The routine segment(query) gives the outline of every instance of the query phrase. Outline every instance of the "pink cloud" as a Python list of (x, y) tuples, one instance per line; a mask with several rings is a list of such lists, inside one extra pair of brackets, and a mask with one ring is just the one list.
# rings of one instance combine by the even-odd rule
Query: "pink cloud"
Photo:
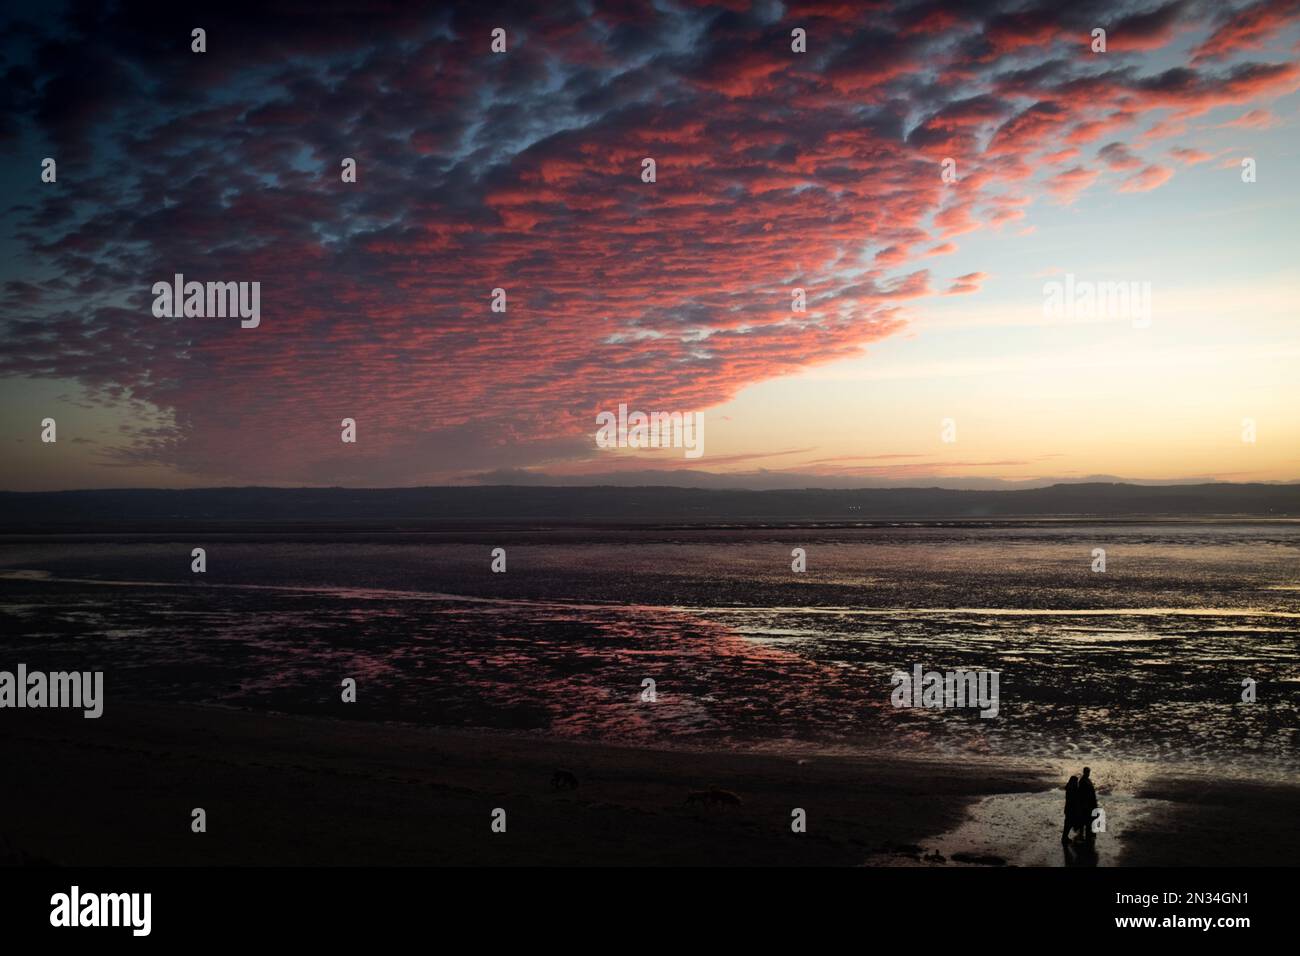
[(989, 277), (987, 273), (977, 271), (957, 277), (944, 295), (952, 295), (969, 294), (979, 291), (984, 281)]
[(1171, 167), (1163, 167), (1156, 165), (1148, 165), (1139, 172), (1127, 178), (1119, 187), (1119, 191), (1124, 193), (1143, 192), (1153, 190), (1164, 184), (1173, 176), (1174, 172)]

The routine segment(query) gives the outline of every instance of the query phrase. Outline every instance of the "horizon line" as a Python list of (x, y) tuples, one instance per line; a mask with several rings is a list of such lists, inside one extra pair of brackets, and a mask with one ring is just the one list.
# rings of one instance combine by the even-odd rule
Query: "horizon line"
[[(1233, 481), (1218, 480), (1190, 481), (1098, 480), (1058, 481), (1029, 488), (960, 488), (931, 485), (832, 487), (809, 485), (801, 487), (751, 488), (740, 486), (705, 487), (696, 485), (594, 483), (585, 484), (519, 483), (446, 484), (379, 486), (319, 485), (210, 485), (187, 487), (165, 487), (131, 486), (28, 490), (0, 489), (0, 495), (31, 495), (144, 492), (190, 493), (228, 491), (334, 491), (367, 492), (432, 490), (446, 491), (506, 489), (535, 490), (593, 490), (597, 489), (769, 493), (820, 491), (844, 493), (867, 492), (936, 491), (989, 494), (1031, 492), (1063, 487), (1099, 486), (1157, 490), (1214, 487), (1285, 487), (1300, 484), (1298, 478), (1289, 480)], [(1007, 479), (988, 479), (1010, 483), (1025, 483)]]

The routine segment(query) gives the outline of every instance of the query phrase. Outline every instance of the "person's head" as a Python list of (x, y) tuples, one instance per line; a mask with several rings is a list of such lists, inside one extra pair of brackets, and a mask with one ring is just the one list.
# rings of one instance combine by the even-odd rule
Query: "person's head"
[(1090, 767), (1084, 767), (1082, 772), (1084, 778), (1089, 778), (1090, 774)]
[(1067, 783), (1066, 788), (1067, 790), (1076, 789), (1080, 780), (1077, 775), (1071, 775)]

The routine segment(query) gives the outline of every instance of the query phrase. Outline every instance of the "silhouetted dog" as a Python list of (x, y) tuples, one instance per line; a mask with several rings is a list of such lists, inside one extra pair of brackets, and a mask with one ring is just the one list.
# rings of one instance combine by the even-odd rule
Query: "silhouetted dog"
[(740, 797), (733, 792), (717, 788), (706, 790), (694, 791), (688, 794), (685, 801), (686, 806), (717, 807), (740, 807), (743, 802)]
[(555, 771), (551, 779), (551, 785), (553, 789), (573, 790), (578, 788), (579, 784), (577, 777), (573, 772), (564, 769), (560, 769)]

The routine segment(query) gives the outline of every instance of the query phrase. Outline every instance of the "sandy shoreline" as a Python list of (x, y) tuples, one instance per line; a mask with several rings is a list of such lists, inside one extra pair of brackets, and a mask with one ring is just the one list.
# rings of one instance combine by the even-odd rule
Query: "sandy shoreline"
[[(119, 703), (99, 721), (59, 712), (7, 711), (0, 715), (0, 744), (12, 781), (0, 793), (0, 862), (72, 865), (353, 864), (852, 865), (871, 864), (940, 865), (933, 852), (948, 849), (974, 824), (1006, 861), (1059, 865), (1059, 833), (1053, 833), (1058, 767), (982, 757), (955, 767), (932, 758), (645, 750), (555, 739), (494, 735), (186, 706)], [(1298, 857), (1293, 815), (1300, 789), (1276, 785), (1163, 777), (1132, 796), (1144, 809), (1117, 832), (1104, 835), (1102, 861), (1136, 865), (1293, 864)], [(684, 805), (688, 792), (715, 786), (735, 792), (744, 802), (738, 809), (700, 809)], [(571, 769), (581, 783), (573, 792), (550, 788), (557, 768)], [(191, 808), (207, 811), (208, 833), (190, 832)], [(489, 824), (494, 808), (506, 810), (506, 833), (493, 833)], [(791, 833), (792, 809), (806, 810), (807, 833)], [(1012, 844), (1054, 848), (1051, 858)]]

